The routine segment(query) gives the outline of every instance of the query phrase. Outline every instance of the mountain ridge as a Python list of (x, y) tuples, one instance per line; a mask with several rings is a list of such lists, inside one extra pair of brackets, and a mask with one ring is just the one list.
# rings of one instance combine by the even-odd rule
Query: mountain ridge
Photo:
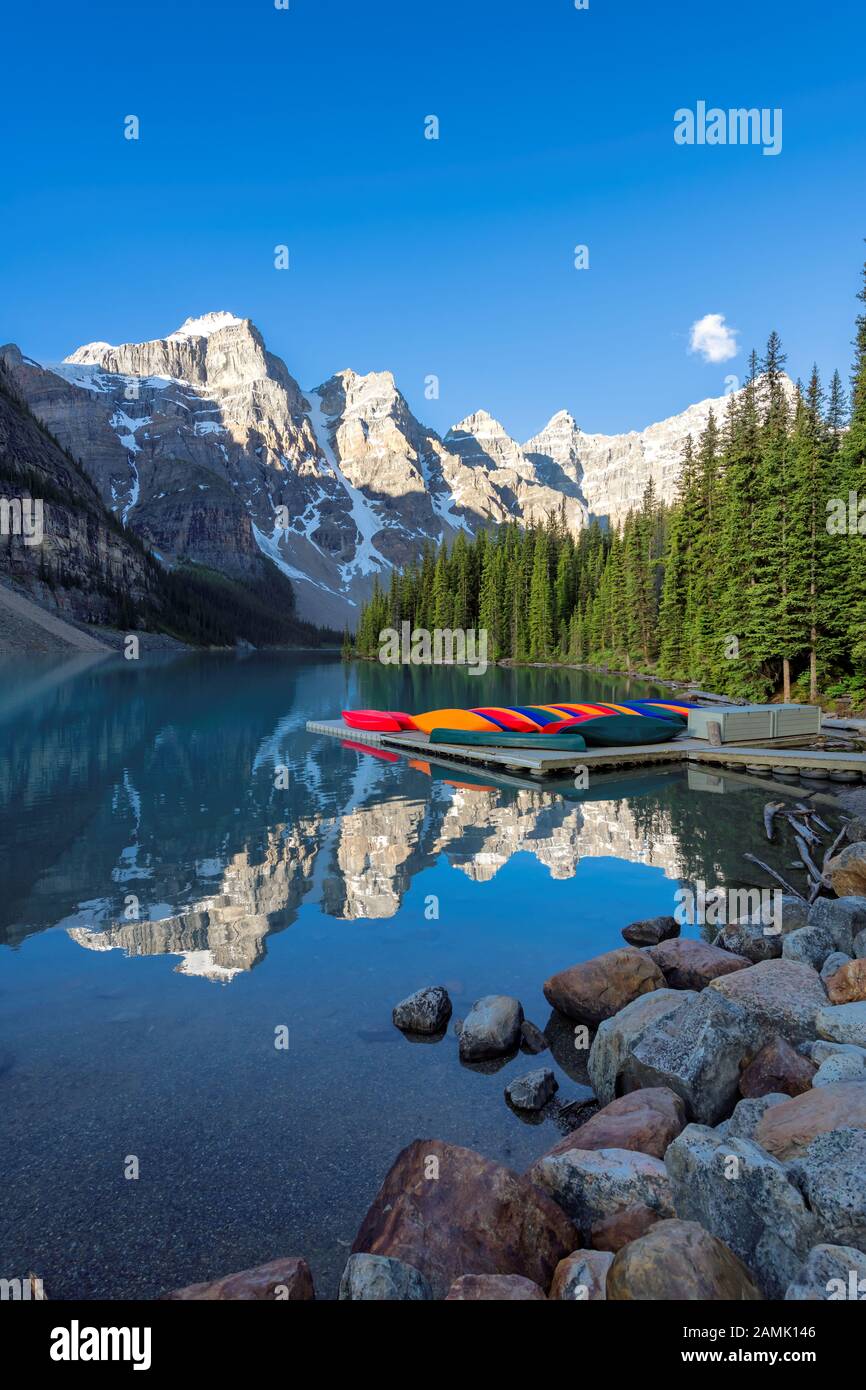
[(5, 348), (7, 367), (32, 411), (83, 464), (107, 506), (169, 567), (188, 560), (245, 580), (264, 554), (293, 582), (300, 616), (323, 625), (351, 625), (376, 580), (418, 558), (425, 543), (452, 542), (457, 533), (505, 523), (537, 524), (560, 510), (575, 535), (593, 519), (618, 527), (652, 480), (661, 501), (673, 501), (684, 439), (703, 430), (711, 409), (721, 416), (727, 397), (710, 397), (641, 430), (612, 436), (582, 431), (568, 410), (558, 410), (534, 437), (519, 443), (487, 409), (472, 411), (441, 436), (414, 415), (390, 370), (360, 373), (346, 366), (313, 388), (303, 389), (281, 358), (270, 352), (253, 320), (220, 310), (189, 318), (165, 338), (114, 345), (99, 341), (79, 346), (60, 363), (41, 364)]

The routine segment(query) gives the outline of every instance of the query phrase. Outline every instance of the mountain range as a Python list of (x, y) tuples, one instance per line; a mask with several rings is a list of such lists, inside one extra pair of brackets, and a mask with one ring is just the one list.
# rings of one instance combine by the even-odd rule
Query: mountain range
[(583, 432), (566, 410), (558, 412), (536, 436), (520, 444), (484, 409), (469, 415), (440, 436), (415, 417), (389, 371), (362, 374), (343, 369), (312, 389), (302, 389), (250, 320), (219, 311), (188, 320), (167, 337), (141, 343), (83, 345), (59, 363), (38, 363), (12, 344), (0, 349), (0, 360), (14, 392), (83, 470), (106, 507), (170, 571), (189, 563), (241, 583), (260, 583), (264, 557), (293, 583), (298, 616), (320, 626), (351, 627), (377, 576), (387, 584), (390, 571), (418, 557), (425, 542), (452, 541), (458, 532), (513, 521), (527, 525), (561, 511), (574, 534), (594, 518), (616, 527), (639, 502), (650, 478), (661, 501), (673, 500), (685, 437), (702, 432), (712, 408), (720, 419), (727, 399), (708, 399), (640, 432), (606, 435)]

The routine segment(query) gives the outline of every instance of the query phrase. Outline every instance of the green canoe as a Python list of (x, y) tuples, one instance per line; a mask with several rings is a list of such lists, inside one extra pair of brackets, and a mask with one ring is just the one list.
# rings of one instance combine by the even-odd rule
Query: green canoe
[(457, 729), (435, 728), (429, 735), (430, 744), (447, 744), (482, 747), (498, 747), (529, 750), (542, 749), (563, 752), (580, 752), (586, 750), (586, 742), (580, 734), (574, 733), (549, 734), (528, 732), (519, 734)]

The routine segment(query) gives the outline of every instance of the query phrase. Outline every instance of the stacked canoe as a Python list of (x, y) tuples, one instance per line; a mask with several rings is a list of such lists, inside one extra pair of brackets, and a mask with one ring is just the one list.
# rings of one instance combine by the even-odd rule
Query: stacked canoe
[(343, 720), (350, 728), (381, 733), (427, 733), (430, 742), (472, 746), (547, 748), (570, 752), (594, 746), (616, 747), (658, 743), (672, 739), (687, 726), (688, 711), (695, 706), (671, 701), (644, 700), (622, 703), (600, 702), (562, 702), (555, 704), (476, 708), (472, 709), (444, 708), (413, 715), (401, 712), (366, 710), (343, 711)]

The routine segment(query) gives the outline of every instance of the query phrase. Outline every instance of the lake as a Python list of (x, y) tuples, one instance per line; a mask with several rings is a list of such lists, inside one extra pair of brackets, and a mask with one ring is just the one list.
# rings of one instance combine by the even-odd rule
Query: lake
[(0, 1161), (3, 1175), (0, 1276), (41, 1275), (49, 1298), (141, 1298), (294, 1253), (308, 1258), (320, 1296), (333, 1297), (356, 1229), (398, 1150), (418, 1136), (465, 1144), (521, 1170), (560, 1137), (553, 1120), (527, 1124), (502, 1099), (506, 1082), (542, 1063), (555, 1066), (563, 1102), (578, 1091), (583, 1073), (568, 1030), (550, 1028), (554, 1052), (477, 1070), (460, 1064), (454, 1032), (430, 1046), (408, 1042), (391, 1026), (392, 1005), (423, 984), (446, 984), (459, 1018), (485, 993), (514, 993), (540, 1028), (551, 1018), (540, 987), (550, 973), (622, 943), (620, 929), (634, 919), (673, 911), (676, 887), (685, 882), (751, 884), (742, 852), (759, 846), (765, 789), (708, 773), (651, 770), (597, 780), (585, 794), (567, 780), (510, 785), (373, 753), (305, 732), (305, 722), (354, 706), (420, 710), (439, 706), (632, 697), (657, 693), (654, 687), (572, 671), (385, 668), (322, 655), (191, 654), (136, 662), (9, 663), (0, 667)]

